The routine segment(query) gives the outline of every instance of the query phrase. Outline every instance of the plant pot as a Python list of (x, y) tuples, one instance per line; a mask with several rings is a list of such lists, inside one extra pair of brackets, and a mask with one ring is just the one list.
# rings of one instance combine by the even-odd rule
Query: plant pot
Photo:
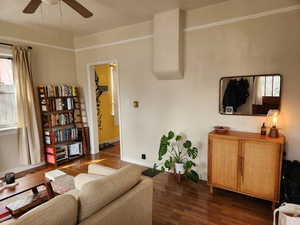
[(177, 174), (184, 174), (185, 170), (184, 172), (184, 164), (182, 163), (175, 163), (175, 170)]

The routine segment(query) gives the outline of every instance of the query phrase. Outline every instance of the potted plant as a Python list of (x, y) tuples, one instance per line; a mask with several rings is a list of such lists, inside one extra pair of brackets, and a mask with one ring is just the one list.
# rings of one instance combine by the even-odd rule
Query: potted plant
[(189, 140), (184, 140), (182, 136), (176, 135), (173, 131), (169, 131), (168, 135), (163, 135), (160, 140), (159, 157), (159, 161), (162, 161), (161, 171), (170, 170), (174, 169), (175, 173), (185, 175), (189, 179), (195, 182), (199, 182), (199, 176), (197, 172), (192, 168), (197, 165), (192, 161), (197, 158), (198, 154), (198, 149), (192, 146), (192, 142)]

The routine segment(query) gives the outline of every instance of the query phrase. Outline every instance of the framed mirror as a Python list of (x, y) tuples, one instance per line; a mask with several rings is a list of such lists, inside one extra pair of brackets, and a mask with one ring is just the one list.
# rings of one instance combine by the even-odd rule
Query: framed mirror
[(262, 116), (266, 116), (270, 109), (275, 109), (280, 110), (281, 100), (282, 76), (279, 74), (268, 74), (264, 75), (251, 75), (245, 76), (223, 77), (220, 79), (219, 92), (219, 110), (220, 114), (227, 115), (245, 115)]

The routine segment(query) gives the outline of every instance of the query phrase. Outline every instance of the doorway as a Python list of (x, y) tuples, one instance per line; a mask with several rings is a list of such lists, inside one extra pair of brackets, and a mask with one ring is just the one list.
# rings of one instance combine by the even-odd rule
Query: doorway
[(98, 132), (99, 151), (112, 154), (116, 156), (120, 156), (120, 137), (119, 126), (118, 103), (117, 80), (115, 76), (115, 70), (116, 64), (108, 63), (110, 64), (103, 64), (94, 66), (95, 71), (96, 103), (97, 112)]
[[(87, 101), (88, 105), (87, 109), (88, 117), (88, 123), (90, 128), (90, 132), (91, 154), (103, 153), (102, 147), (105, 143), (115, 145), (105, 151), (110, 152), (122, 160), (123, 141), (122, 140), (122, 129), (120, 109), (119, 82), (118, 65), (116, 60), (106, 61), (98, 62), (87, 64), (88, 83), (87, 94)], [(99, 113), (97, 112), (107, 113), (104, 122), (102, 117), (98, 122)], [(112, 125), (119, 128), (115, 132), (115, 128), (109, 131), (106, 128)], [(101, 105), (106, 105), (105, 112), (101, 111)]]

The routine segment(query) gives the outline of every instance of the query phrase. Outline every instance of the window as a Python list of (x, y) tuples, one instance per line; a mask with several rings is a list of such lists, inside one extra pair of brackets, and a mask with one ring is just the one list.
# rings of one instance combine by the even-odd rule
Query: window
[(15, 127), (16, 125), (16, 103), (15, 86), (13, 76), (12, 62), (12, 58), (8, 57), (2, 57), (0, 54), (0, 129), (3, 128)]
[(264, 96), (279, 97), (280, 95), (280, 76), (267, 76), (266, 78), (265, 76), (264, 89)]

